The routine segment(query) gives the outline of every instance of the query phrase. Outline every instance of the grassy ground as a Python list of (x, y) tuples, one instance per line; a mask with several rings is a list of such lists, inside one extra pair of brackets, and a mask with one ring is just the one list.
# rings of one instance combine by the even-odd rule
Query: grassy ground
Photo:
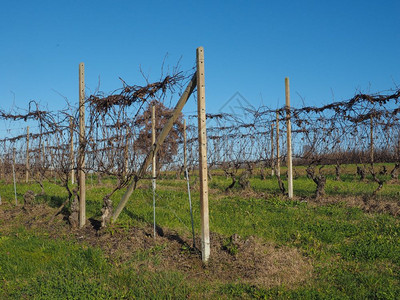
[[(214, 176), (210, 183), (210, 225), (214, 247), (211, 254), (220, 260), (203, 269), (197, 255), (184, 254), (190, 250), (190, 219), (185, 181), (170, 178), (158, 180), (157, 205), (157, 224), (166, 232), (172, 232), (185, 241), (174, 248), (172, 239), (154, 240), (145, 233), (151, 234), (152, 210), (152, 194), (149, 182), (143, 182), (121, 215), (118, 223), (91, 240), (80, 239), (87, 231), (70, 232), (64, 221), (59, 218), (55, 225), (31, 227), (26, 225), (51, 217), (35, 215), (20, 208), (13, 208), (13, 185), (3, 183), (0, 188), (3, 204), (0, 209), (4, 217), (0, 220), (0, 299), (16, 298), (59, 299), (67, 298), (90, 299), (152, 298), (255, 298), (278, 299), (296, 298), (303, 299), (400, 299), (400, 223), (396, 210), (399, 200), (400, 187), (398, 183), (387, 184), (372, 201), (390, 204), (395, 209), (381, 210), (366, 205), (365, 196), (371, 194), (376, 184), (370, 181), (360, 182), (349, 174), (344, 174), (340, 183), (328, 178), (326, 201), (316, 202), (311, 199), (315, 185), (301, 174), (294, 182), (295, 200), (289, 200), (279, 196), (277, 182), (273, 179), (261, 180), (256, 177), (251, 179), (251, 190), (245, 191), (235, 188), (228, 193), (224, 191), (231, 181), (221, 176)], [(101, 198), (113, 183), (110, 179), (100, 185), (92, 185), (88, 177), (87, 212), (88, 218), (100, 218)], [(46, 195), (38, 197), (36, 201), (56, 208), (64, 201), (66, 194), (63, 189), (51, 183), (45, 183)], [(192, 191), (196, 233), (198, 237), (200, 227), (198, 193), (195, 183)], [(17, 192), (21, 203), (23, 194), (30, 188), (39, 194), (40, 188), (34, 184), (19, 184)], [(253, 267), (243, 273), (239, 261), (243, 259)], [(136, 235), (130, 240), (133, 234), (132, 228), (143, 228), (143, 239)], [(250, 254), (247, 248), (253, 236), (258, 240)], [(240, 235), (240, 243), (234, 243), (228, 238), (233, 235)], [(124, 191), (112, 196), (116, 206)], [(149, 240), (147, 246), (135, 247), (142, 239)], [(111, 242), (117, 235), (120, 240), (118, 248)], [(260, 273), (255, 276), (250, 275), (252, 268)], [(117, 252), (124, 247), (124, 253)], [(226, 260), (226, 267), (221, 263)]]

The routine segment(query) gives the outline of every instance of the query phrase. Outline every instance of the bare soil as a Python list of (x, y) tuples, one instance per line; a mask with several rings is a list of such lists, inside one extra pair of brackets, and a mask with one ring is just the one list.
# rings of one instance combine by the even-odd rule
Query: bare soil
[(361, 209), (365, 212), (370, 213), (385, 213), (389, 214), (393, 216), (400, 216), (400, 202), (391, 200), (378, 199), (375, 197), (356, 197), (352, 196), (342, 197), (336, 197), (330, 196), (328, 197), (324, 197), (317, 199), (308, 199), (306, 200), (315, 205), (323, 205), (339, 203), (343, 203), (349, 207), (356, 207)]

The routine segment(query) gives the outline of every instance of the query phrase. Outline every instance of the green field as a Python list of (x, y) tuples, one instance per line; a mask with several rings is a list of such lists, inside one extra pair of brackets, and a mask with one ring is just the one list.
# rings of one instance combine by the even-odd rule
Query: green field
[[(153, 216), (151, 185), (149, 181), (142, 181), (116, 223), (98, 233), (91, 227), (101, 216), (102, 198), (115, 182), (111, 179), (103, 180), (102, 185), (95, 185), (96, 179), (87, 178), (87, 217), (93, 220), (83, 229), (71, 231), (62, 214), (54, 218), (55, 211), (67, 197), (64, 189), (53, 183), (45, 182), (46, 195), (37, 196), (34, 209), (22, 209), (23, 195), (28, 189), (40, 194), (40, 187), (36, 184), (17, 184), (17, 190), (20, 206), (14, 207), (13, 185), (4, 183), (0, 187), (0, 193), (3, 203), (0, 207), (0, 299), (121, 299), (144, 298), (167, 299), (199, 298), (324, 299), (400, 299), (400, 225), (399, 218), (400, 184), (389, 179), (374, 198), (369, 197), (378, 185), (369, 178), (361, 183), (352, 173), (355, 166), (346, 166), (340, 181), (335, 181), (333, 175), (328, 175), (325, 198), (317, 201), (312, 198), (316, 185), (304, 175), (304, 170), (298, 167), (294, 185), (295, 199), (290, 200), (280, 194), (276, 178), (260, 179), (256, 173), (250, 180), (251, 188), (243, 191), (237, 186), (228, 192), (224, 190), (232, 181), (217, 170), (209, 181), (210, 199), (211, 259), (208, 266), (203, 266), (198, 253), (191, 248), (190, 219), (185, 181), (170, 174), (164, 175), (158, 182), (156, 215), (158, 226), (163, 233), (155, 240), (151, 237)], [(194, 176), (191, 180), (196, 241), (199, 245), (200, 225), (198, 188)], [(112, 196), (115, 208), (123, 193), (123, 189)]]

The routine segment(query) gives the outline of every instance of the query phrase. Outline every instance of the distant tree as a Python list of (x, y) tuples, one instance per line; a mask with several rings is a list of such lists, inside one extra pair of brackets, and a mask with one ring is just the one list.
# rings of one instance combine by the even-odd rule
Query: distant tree
[[(135, 142), (135, 149), (142, 154), (147, 154), (150, 150), (152, 146), (152, 129), (151, 118), (152, 106), (155, 105), (156, 133), (156, 140), (157, 137), (165, 126), (167, 122), (172, 115), (173, 109), (168, 108), (162, 103), (158, 101), (151, 101), (143, 113), (143, 114), (137, 117), (136, 125), (141, 128), (137, 139)], [(174, 155), (176, 155), (178, 151), (179, 142), (182, 138), (183, 134), (183, 115), (181, 113), (158, 152), (156, 159), (157, 174), (159, 174), (160, 170), (163, 166), (172, 162)]]

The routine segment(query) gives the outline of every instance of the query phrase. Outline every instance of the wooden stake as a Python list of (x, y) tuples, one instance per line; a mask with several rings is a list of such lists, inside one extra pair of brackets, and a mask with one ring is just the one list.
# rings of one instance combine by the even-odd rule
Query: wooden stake
[(398, 141), (397, 154), (397, 159), (400, 160), (400, 133), (399, 131), (398, 137)]
[[(156, 236), (156, 214), (155, 205), (156, 205), (155, 201), (156, 181), (156, 157), (157, 153), (153, 151), (152, 166), (152, 179), (153, 199), (153, 233), (154, 239)], [(155, 148), (156, 136), (156, 130), (155, 121), (156, 123), (155, 116), (155, 106), (153, 103), (152, 110), (151, 118), (152, 128), (152, 146), (153, 150)]]
[(200, 193), (201, 226), (202, 260), (204, 263), (208, 262), (210, 254), (210, 245), (209, 222), (208, 192), (207, 151), (206, 124), (205, 95), (205, 86), (204, 63), (204, 50), (202, 46), (197, 49), (197, 90), (198, 112), (198, 127), (199, 159)]
[(270, 139), (271, 145), (271, 176), (274, 176), (275, 172), (274, 169), (275, 165), (274, 167), (274, 124), (271, 124), (271, 141)]
[(1, 179), (5, 178), (4, 169), (4, 155), (1, 159), (1, 170), (0, 177)]
[[(43, 141), (42, 150), (42, 157), (39, 159), (42, 159), (42, 165), (44, 166), (46, 162), (46, 155), (45, 157), (46, 146), (48, 147), (47, 141), (45, 146), (45, 144)], [(44, 177), (46, 177), (46, 169), (43, 173)], [(49, 160), (48, 166), (50, 166), (50, 157)]]
[(373, 122), (373, 117), (371, 114), (370, 121), (370, 159), (372, 165), (374, 162), (374, 145)]
[(279, 136), (279, 130), (280, 132), (279, 125), (279, 113), (277, 110), (276, 115), (276, 175), (279, 176), (280, 176), (280, 153)]
[(13, 177), (14, 188), (15, 202), (16, 207), (18, 204), (17, 194), (16, 187), (16, 172), (15, 168), (16, 158), (16, 150), (17, 149), (13, 148), (13, 161), (12, 165)]
[(71, 184), (74, 184), (75, 182), (75, 178), (74, 161), (74, 151), (73, 140), (74, 126), (73, 122), (73, 118), (71, 115), (70, 120), (70, 158), (71, 180)]
[[(45, 167), (44, 161), (42, 161), (42, 137), (40, 134), (38, 145), (38, 152), (36, 156), (35, 154), (35, 165), (40, 165), (43, 167)], [(36, 173), (32, 175), (34, 176), (36, 175), (39, 181), (42, 182), (42, 179), (43, 171), (39, 170), (41, 169), (37, 167), (36, 169), (35, 167)]]
[(123, 168), (124, 176), (125, 179), (128, 173), (128, 160), (129, 156), (128, 153), (129, 143), (129, 139), (130, 135), (128, 131), (128, 127), (126, 127), (126, 134), (124, 150), (124, 164)]
[(187, 143), (186, 126), (186, 119), (184, 119), (183, 128), (183, 146), (184, 162), (184, 172), (186, 172), (187, 166)]
[(289, 78), (285, 78), (285, 85), (286, 107), (286, 115), (287, 137), (287, 157), (288, 179), (288, 194), (289, 198), (293, 198), (293, 179), (292, 158), (292, 154), (291, 133), (291, 122), (290, 117), (291, 119), (290, 108), (290, 97)]
[(25, 182), (28, 183), (29, 181), (29, 126), (27, 126), (27, 130), (26, 145), (26, 163)]
[(111, 221), (115, 222), (125, 206), (134, 190), (136, 189), (137, 182), (144, 176), (152, 160), (153, 155), (157, 152), (159, 148), (162, 144), (173, 126), (174, 123), (178, 118), (183, 108), (194, 89), (196, 85), (196, 75), (195, 73), (185, 90), (178, 102), (173, 112), (172, 117), (168, 121), (161, 132), (158, 136), (154, 148), (147, 155), (138, 172), (133, 182), (131, 182), (113, 214)]
[[(151, 123), (152, 121), (152, 148), (156, 147), (155, 146), (156, 138), (156, 130), (155, 121), (156, 123), (155, 116), (155, 105), (153, 105), (152, 108)], [(157, 153), (154, 152), (153, 154), (152, 163), (152, 175), (154, 187), (155, 190), (156, 184), (156, 180), (155, 182), (156, 174), (156, 157)]]
[(86, 195), (85, 174), (84, 170), (85, 166), (85, 91), (84, 68), (84, 63), (80, 63), (79, 66), (79, 124), (80, 128), (79, 141), (79, 170), (78, 168), (79, 176), (79, 201), (80, 199), (79, 208), (79, 225), (82, 229), (86, 222)]

